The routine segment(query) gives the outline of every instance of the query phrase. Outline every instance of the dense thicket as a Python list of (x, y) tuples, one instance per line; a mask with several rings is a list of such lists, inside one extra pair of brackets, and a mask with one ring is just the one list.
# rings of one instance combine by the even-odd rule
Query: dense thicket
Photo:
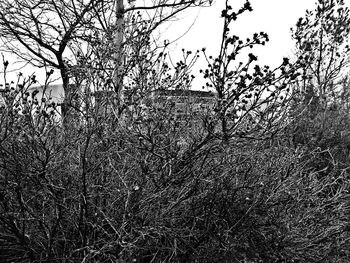
[[(294, 31), (300, 52), (295, 60), (284, 58), (280, 66), (274, 69), (256, 64), (256, 56), (241, 51), (268, 41), (268, 35), (262, 32), (245, 41), (230, 33), (230, 25), (242, 14), (253, 9), (249, 2), (235, 12), (227, 3), (222, 15), (224, 22), (221, 49), (215, 58), (204, 51), (183, 51), (183, 59), (172, 67), (167, 64), (166, 47), (159, 50), (152, 44), (152, 30), (145, 30), (151, 23), (140, 12), (130, 17), (130, 23), (123, 38), (123, 66), (115, 61), (113, 43), (121, 38), (106, 38), (103, 27), (97, 27), (99, 34), (94, 35), (88, 55), (79, 52), (69, 72), (76, 96), (63, 104), (70, 107), (70, 117), (62, 124), (58, 104), (35, 87), (36, 78), (19, 76), (17, 84), (4, 78), (0, 122), (0, 262), (348, 262), (350, 258), (350, 193), (349, 156), (350, 146), (347, 79), (344, 75), (346, 57), (332, 58), (338, 49), (346, 48), (348, 32), (342, 31), (342, 41), (326, 36), (347, 21), (348, 11), (340, 1), (319, 0), (315, 11), (299, 21)], [(180, 120), (171, 101), (157, 101), (155, 90), (188, 89), (193, 81), (190, 70), (199, 55), (208, 61), (208, 68), (201, 70), (207, 86), (216, 95), (212, 108), (197, 110), (188, 99), (186, 119)], [(315, 74), (314, 67), (320, 64), (320, 58), (310, 54), (317, 49), (323, 53), (322, 57), (334, 69), (329, 77), (321, 69)], [(180, 8), (205, 1), (179, 1), (174, 7)], [(318, 40), (310, 40), (310, 33), (314, 39), (322, 36), (323, 44)], [(93, 8), (85, 12), (99, 12)], [(5, 71), (9, 64), (4, 60)]]

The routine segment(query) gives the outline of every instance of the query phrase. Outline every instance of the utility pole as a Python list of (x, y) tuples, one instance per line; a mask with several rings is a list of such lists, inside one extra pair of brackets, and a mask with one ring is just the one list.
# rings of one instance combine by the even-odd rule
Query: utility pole
[(121, 110), (121, 106), (123, 83), (123, 69), (124, 65), (123, 45), (125, 28), (124, 13), (124, 0), (116, 0), (116, 25), (114, 34), (115, 54), (114, 53), (115, 66), (113, 74), (113, 81), (115, 86), (115, 90), (118, 102), (118, 111)]

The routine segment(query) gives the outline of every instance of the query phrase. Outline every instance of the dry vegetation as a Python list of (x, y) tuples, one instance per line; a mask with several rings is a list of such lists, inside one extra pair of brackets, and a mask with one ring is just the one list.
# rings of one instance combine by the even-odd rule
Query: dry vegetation
[[(277, 69), (256, 65), (256, 57), (251, 53), (243, 64), (236, 61), (241, 50), (263, 44), (269, 39), (266, 33), (255, 34), (251, 39), (242, 40), (228, 32), (230, 24), (252, 8), (248, 1), (236, 12), (227, 4), (222, 16), (224, 23), (221, 49), (216, 57), (211, 57), (204, 49), (193, 53), (184, 51), (182, 60), (172, 67), (167, 64), (167, 45), (157, 49), (151, 39), (152, 31), (161, 23), (192, 5), (205, 5), (212, 1), (154, 1), (155, 17), (146, 20), (142, 7), (122, 5), (123, 1), (108, 1), (90, 0), (87, 6), (81, 1), (42, 1), (34, 7), (32, 1), (0, 1), (0, 18), (0, 29), (7, 48), (16, 49), (12, 41), (26, 41), (44, 52), (35, 54), (36, 50), (16, 50), (17, 55), (48, 67), (47, 86), (54, 67), (60, 71), (67, 96), (61, 106), (48, 97), (37, 96), (35, 76), (20, 76), (16, 83), (8, 80), (5, 73), (1, 94), (5, 103), (1, 106), (0, 123), (0, 262), (265, 262), (350, 262), (350, 146), (348, 100), (348, 80), (344, 75), (348, 59), (349, 12), (339, 1), (319, 0), (315, 11), (299, 21), (293, 31), (298, 50), (295, 60), (285, 58)], [(208, 67), (200, 71), (216, 97), (212, 109), (195, 113), (187, 112), (188, 121), (179, 122), (172, 104), (151, 103), (148, 99), (155, 90), (190, 88), (193, 79), (190, 70), (199, 55), (208, 61)], [(62, 23), (62, 32), (57, 35), (28, 35), (27, 29), (40, 31), (56, 23)], [(10, 31), (22, 16), (28, 19), (28, 28), (19, 23), (17, 29)], [(50, 21), (45, 19), (50, 11), (61, 19)], [(112, 26), (120, 26), (121, 18), (125, 22), (123, 30), (117, 30)], [(66, 47), (72, 55), (69, 61), (64, 58)], [(107, 5), (111, 5), (116, 11), (106, 12)], [(8, 61), (4, 60), (4, 72), (8, 67)], [(115, 36), (110, 32), (113, 28), (118, 31)]]

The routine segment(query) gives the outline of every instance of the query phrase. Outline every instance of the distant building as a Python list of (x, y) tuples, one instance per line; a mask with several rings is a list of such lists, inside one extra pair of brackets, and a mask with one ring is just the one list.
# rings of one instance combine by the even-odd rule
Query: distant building
[(160, 104), (169, 103), (173, 103), (176, 111), (176, 115), (180, 116), (185, 115), (190, 113), (202, 111), (206, 109), (207, 110), (211, 110), (215, 103), (215, 94), (211, 92), (200, 91), (194, 90), (157, 90), (152, 93), (152, 98), (155, 103)]
[[(192, 90), (154, 90), (156, 91), (151, 91), (147, 94), (143, 96), (141, 100), (138, 98), (134, 98), (134, 95), (125, 91), (122, 95), (124, 101), (129, 107), (125, 110), (132, 115), (139, 114), (143, 110), (153, 108), (159, 108), (171, 110), (174, 116), (178, 119), (183, 119), (187, 116), (206, 111), (211, 110), (215, 102), (215, 93)], [(103, 116), (112, 112), (111, 106), (116, 104), (116, 97), (113, 91), (98, 91), (93, 94), (95, 98), (96, 107), (98, 107)]]
[[(126, 105), (123, 116), (128, 118), (130, 122), (135, 119), (132, 117), (138, 115), (141, 107), (144, 113), (150, 108), (167, 109), (172, 117), (176, 118), (177, 123), (192, 121), (196, 121), (201, 114), (212, 112), (215, 102), (215, 94), (211, 92), (192, 90), (155, 90), (142, 95), (141, 99), (139, 94), (135, 94), (125, 91), (122, 94), (122, 99)], [(118, 116), (118, 96), (112, 91), (97, 91), (92, 93), (92, 104), (101, 118), (105, 118), (109, 116), (113, 118)], [(40, 101), (44, 98), (47, 101), (55, 102), (57, 106), (56, 110), (61, 113), (60, 105), (63, 101), (64, 97), (64, 91), (61, 84), (41, 86), (33, 86), (25, 90), (31, 100), (35, 98)], [(75, 108), (79, 108), (82, 113), (85, 110), (84, 99), (81, 94), (71, 102)], [(5, 101), (1, 93), (6, 90), (0, 90), (0, 107), (5, 105)]]
[[(34, 90), (38, 90), (39, 92), (36, 96), (40, 99), (43, 95), (46, 99), (50, 99), (54, 101), (59, 104), (63, 102), (64, 96), (64, 92), (62, 84), (51, 84), (53, 85), (41, 86), (34, 86), (30, 87), (29, 92), (33, 92)], [(44, 91), (44, 95), (43, 93)]]

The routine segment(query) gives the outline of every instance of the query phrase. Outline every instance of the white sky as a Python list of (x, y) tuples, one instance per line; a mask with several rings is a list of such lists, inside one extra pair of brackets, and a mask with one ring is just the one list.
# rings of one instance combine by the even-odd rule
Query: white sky
[[(258, 56), (258, 63), (273, 66), (277, 66), (281, 63), (283, 56), (292, 56), (293, 43), (291, 36), (290, 28), (295, 25), (299, 17), (304, 16), (306, 9), (314, 10), (316, 0), (250, 0), (253, 10), (252, 12), (247, 12), (242, 15), (232, 25), (230, 32), (243, 38), (249, 37), (256, 32), (264, 31), (269, 34), (270, 40), (265, 46), (256, 47), (251, 51)], [(170, 52), (175, 61), (182, 48), (194, 51), (206, 47), (209, 55), (217, 55), (221, 36), (223, 20), (220, 16), (226, 0), (214, 0), (214, 5), (207, 8), (193, 8), (180, 15), (178, 21), (171, 22), (162, 28), (163, 32), (160, 39), (178, 40), (176, 43), (170, 46)], [(230, 0), (234, 10), (238, 10), (245, 2), (245, 0)], [(43, 69), (36, 70), (38, 77), (45, 74)], [(24, 73), (30, 74), (34, 72), (33, 68), (24, 71)], [(344, 0), (345, 4), (350, 6), (350, 0)], [(199, 68), (195, 68), (195, 73), (198, 73)], [(146, 3), (152, 0), (144, 0)]]
[[(294, 27), (300, 17), (304, 17), (306, 10), (314, 10), (316, 6), (316, 0), (250, 0), (253, 10), (252, 12), (246, 12), (240, 16), (232, 23), (230, 33), (234, 34), (244, 39), (262, 31), (268, 33), (270, 41), (264, 46), (256, 46), (251, 50), (247, 50), (258, 56), (258, 64), (274, 67), (279, 66), (282, 62), (283, 57), (293, 57), (294, 42), (291, 38), (291, 28)], [(193, 9), (178, 17), (180, 21), (173, 23), (166, 28), (163, 37), (171, 41), (178, 39), (170, 48), (173, 54), (181, 54), (181, 48), (194, 51), (206, 47), (208, 55), (216, 56), (219, 52), (223, 23), (223, 19), (220, 17), (225, 5), (225, 0), (214, 0), (214, 5), (207, 8)], [(194, 83), (195, 89), (203, 87), (203, 81), (199, 80), (200, 74), (197, 73), (201, 67), (196, 66), (193, 70), (197, 77)], [(247, 0), (229, 0), (233, 10), (238, 10)], [(344, 0), (345, 5), (350, 6), (350, 0)]]
[[(313, 10), (315, 5), (315, 0), (250, 0), (253, 10), (252, 12), (247, 12), (240, 16), (232, 25), (230, 32), (243, 38), (251, 37), (256, 32), (264, 31), (269, 34), (270, 40), (265, 46), (256, 47), (251, 51), (258, 55), (260, 63), (272, 66), (278, 66), (284, 56), (292, 55), (293, 43), (291, 36), (290, 28), (295, 25), (299, 17), (304, 16), (306, 9)], [(210, 54), (214, 56), (218, 53), (222, 29), (223, 19), (220, 19), (221, 11), (224, 8), (225, 0), (216, 0), (212, 7), (199, 9), (193, 9), (189, 12), (182, 15), (182, 22), (174, 23), (170, 25), (165, 33), (170, 40), (175, 39), (185, 34), (172, 48), (175, 51), (183, 48), (195, 50), (199, 49), (205, 46)], [(245, 2), (245, 0), (231, 0), (231, 5), (234, 10), (238, 10)], [(193, 27), (186, 33), (186, 32), (194, 21)], [(350, 0), (345, 0), (347, 4)]]

